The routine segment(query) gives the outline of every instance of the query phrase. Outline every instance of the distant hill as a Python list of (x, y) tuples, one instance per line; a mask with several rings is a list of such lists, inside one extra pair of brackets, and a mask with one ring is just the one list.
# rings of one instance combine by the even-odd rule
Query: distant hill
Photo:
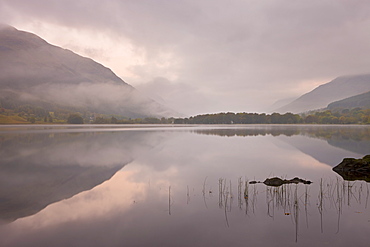
[(369, 92), (361, 94), (354, 96), (338, 101), (334, 102), (329, 104), (327, 108), (329, 109), (344, 108), (350, 109), (353, 108), (359, 107), (365, 109), (370, 109), (370, 90)]
[(154, 116), (152, 117), (171, 116), (175, 113), (171, 110), (144, 96), (135, 89), (113, 73), (110, 69), (88, 58), (80, 56), (70, 51), (50, 44), (34, 34), (18, 30), (10, 26), (0, 25), (0, 102), (3, 107), (16, 107), (20, 105), (30, 105), (45, 108), (51, 111), (57, 108), (62, 108), (77, 111), (81, 110), (105, 114), (117, 114), (130, 117)]
[(370, 91), (370, 74), (365, 74), (363, 75), (356, 75), (339, 77), (335, 79), (328, 83), (321, 85), (310, 92), (307, 93), (290, 103), (284, 106), (277, 109), (276, 112), (283, 113), (287, 112), (298, 113), (314, 110), (327, 107), (330, 103), (350, 97)]
[(267, 114), (268, 113), (272, 113), (277, 111), (275, 110), (278, 109), (292, 102), (296, 99), (298, 98), (296, 97), (292, 98), (289, 98), (281, 99), (272, 104), (271, 106), (266, 109)]

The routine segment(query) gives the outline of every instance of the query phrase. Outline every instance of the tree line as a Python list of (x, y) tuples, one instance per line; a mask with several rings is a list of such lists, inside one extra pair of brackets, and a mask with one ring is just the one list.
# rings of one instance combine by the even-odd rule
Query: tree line
[(355, 109), (346, 109), (328, 110), (306, 114), (300, 114), (287, 113), (283, 114), (277, 113), (268, 114), (262, 113), (261, 114), (255, 113), (236, 113), (230, 112), (224, 113), (208, 114), (198, 115), (187, 118), (161, 118), (161, 119), (152, 117), (148, 118), (126, 119), (118, 119), (115, 117), (106, 117), (102, 116), (94, 119), (93, 124), (370, 124), (370, 109), (353, 108)]
[(275, 113), (269, 114), (261, 113), (263, 114), (253, 113), (234, 113), (230, 112), (226, 113), (209, 114), (199, 115), (188, 118), (178, 118), (174, 120), (174, 124), (370, 124), (370, 109), (355, 108), (350, 110), (348, 109), (327, 110), (319, 112), (315, 112), (310, 114), (301, 114), (303, 115), (288, 113), (283, 114)]
[(240, 113), (226, 112), (211, 114), (206, 114), (198, 115), (187, 118), (166, 118), (146, 117), (133, 119), (118, 115), (109, 115), (94, 113), (88, 111), (76, 112), (71, 109), (56, 108), (51, 111), (45, 108), (28, 105), (17, 106), (12, 109), (7, 109), (0, 106), (0, 114), (8, 116), (15, 115), (24, 119), (30, 123), (58, 123), (81, 124), (85, 123), (96, 124), (370, 124), (370, 109), (352, 108), (354, 109), (337, 109), (312, 112), (304, 114), (300, 114), (287, 113), (283, 114), (277, 113), (268, 114), (262, 113), (248, 113), (244, 112)]

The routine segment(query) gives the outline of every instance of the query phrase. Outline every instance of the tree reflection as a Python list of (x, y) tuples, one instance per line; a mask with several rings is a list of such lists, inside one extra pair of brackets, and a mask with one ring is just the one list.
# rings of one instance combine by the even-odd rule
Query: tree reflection
[(193, 133), (205, 135), (213, 135), (225, 137), (231, 137), (236, 136), (240, 137), (263, 136), (269, 135), (274, 136), (292, 136), (301, 135), (308, 136), (313, 138), (326, 140), (331, 146), (338, 147), (353, 152), (361, 154), (366, 154), (370, 148), (370, 128), (367, 126), (334, 126), (328, 125), (324, 126), (310, 125), (268, 125), (246, 126), (239, 126), (237, 125), (232, 128), (228, 126), (227, 128), (217, 127), (209, 129), (205, 129), (193, 130)]

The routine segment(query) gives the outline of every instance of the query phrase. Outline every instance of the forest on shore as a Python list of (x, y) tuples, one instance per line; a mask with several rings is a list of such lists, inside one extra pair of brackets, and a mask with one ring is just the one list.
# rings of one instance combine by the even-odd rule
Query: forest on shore
[(186, 118), (160, 118), (152, 117), (128, 118), (124, 116), (93, 113), (87, 111), (83, 112), (78, 112), (62, 109), (51, 112), (39, 107), (35, 107), (29, 105), (18, 107), (11, 109), (0, 108), (0, 124), (93, 124), (370, 124), (370, 109), (355, 108), (351, 109), (336, 109), (319, 111), (302, 114), (284, 113), (286, 114), (274, 113), (270, 114), (260, 113), (243, 113), (223, 112), (219, 113), (198, 115)]

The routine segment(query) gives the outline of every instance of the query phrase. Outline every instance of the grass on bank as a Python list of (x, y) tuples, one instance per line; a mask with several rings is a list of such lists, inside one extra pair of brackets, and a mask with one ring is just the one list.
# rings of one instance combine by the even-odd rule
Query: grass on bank
[(3, 124), (27, 124), (31, 123), (24, 118), (16, 115), (11, 116), (1, 115), (0, 113), (0, 123)]

